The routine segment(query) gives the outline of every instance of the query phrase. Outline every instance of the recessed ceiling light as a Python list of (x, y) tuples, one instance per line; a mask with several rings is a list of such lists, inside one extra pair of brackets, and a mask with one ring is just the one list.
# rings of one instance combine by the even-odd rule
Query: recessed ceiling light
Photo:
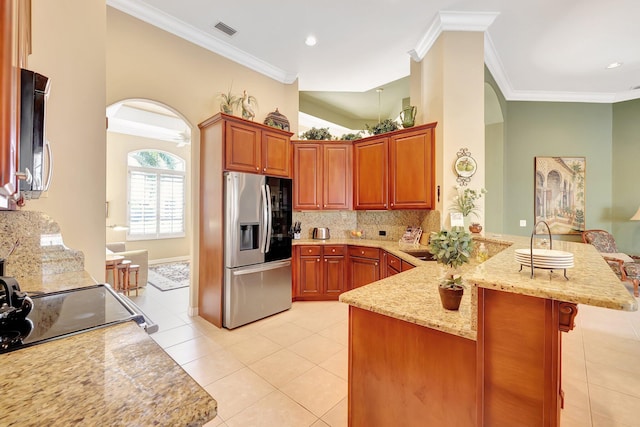
[(305, 44), (308, 46), (315, 46), (317, 42), (317, 41), (315, 37), (316, 36), (310, 35), (306, 37)]
[(623, 63), (621, 62), (613, 62), (606, 66), (607, 69), (612, 69), (617, 68), (623, 65)]

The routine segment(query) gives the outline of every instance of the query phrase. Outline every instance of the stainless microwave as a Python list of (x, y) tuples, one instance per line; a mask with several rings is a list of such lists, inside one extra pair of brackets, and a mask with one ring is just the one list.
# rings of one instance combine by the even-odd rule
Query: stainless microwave
[(19, 169), (19, 188), (22, 195), (25, 199), (32, 199), (39, 198), (42, 192), (47, 190), (51, 180), (52, 168), (51, 150), (45, 135), (45, 119), (46, 103), (49, 92), (50, 80), (46, 77), (33, 71), (21, 69), (20, 118)]

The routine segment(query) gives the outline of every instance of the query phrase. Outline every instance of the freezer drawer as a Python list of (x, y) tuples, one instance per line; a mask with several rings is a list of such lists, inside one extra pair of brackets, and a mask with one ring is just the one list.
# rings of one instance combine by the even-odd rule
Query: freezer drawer
[(225, 274), (223, 326), (229, 329), (235, 328), (291, 308), (292, 295), (291, 290), (291, 259), (286, 260), (235, 268), (227, 268)]

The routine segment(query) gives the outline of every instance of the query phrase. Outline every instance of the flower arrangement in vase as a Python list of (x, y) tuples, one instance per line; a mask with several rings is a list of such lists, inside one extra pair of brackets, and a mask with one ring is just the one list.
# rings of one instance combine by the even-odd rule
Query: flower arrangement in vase
[[(468, 220), (471, 215), (478, 217), (479, 208), (476, 203), (483, 195), (487, 193), (487, 190), (483, 188), (476, 190), (469, 188), (463, 188), (458, 185), (454, 187), (457, 191), (457, 195), (454, 197), (453, 204), (450, 208), (450, 211), (462, 213), (463, 217)], [(479, 232), (483, 229), (478, 222), (471, 222), (470, 230), (474, 232)]]
[(438, 232), (432, 232), (430, 236), (428, 249), (430, 253), (434, 255), (436, 261), (446, 266), (450, 269), (443, 281), (439, 285), (439, 291), (443, 307), (450, 310), (458, 310), (464, 290), (464, 286), (462, 276), (457, 273), (457, 269), (469, 261), (473, 247), (473, 241), (470, 234), (462, 227), (454, 227), (450, 230), (442, 230)]

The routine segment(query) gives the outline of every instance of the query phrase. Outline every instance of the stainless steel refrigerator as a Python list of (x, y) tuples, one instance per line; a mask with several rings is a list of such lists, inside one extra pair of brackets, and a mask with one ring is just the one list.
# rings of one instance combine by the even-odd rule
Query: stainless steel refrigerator
[(235, 172), (226, 172), (225, 177), (225, 267), (223, 326), (232, 329), (291, 308), (291, 237), (290, 233), (292, 222), (292, 184), (290, 179)]

